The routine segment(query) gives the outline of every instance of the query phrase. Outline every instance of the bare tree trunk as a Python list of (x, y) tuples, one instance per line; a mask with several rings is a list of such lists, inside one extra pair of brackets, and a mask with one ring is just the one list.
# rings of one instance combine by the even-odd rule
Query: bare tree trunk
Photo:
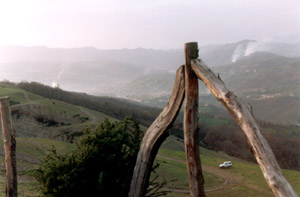
[(4, 143), (5, 158), (6, 174), (6, 196), (9, 197), (16, 197), (17, 195), (17, 180), (16, 159), (16, 151), (15, 153), (16, 146), (15, 133), (12, 124), (11, 111), (9, 97), (2, 97), (0, 100), (1, 121), (2, 125), (2, 132)]
[(191, 62), (193, 70), (196, 74), (207, 86), (220, 102), (224, 105), (234, 118), (237, 122), (245, 134), (248, 140), (252, 153), (255, 157), (263, 173), (265, 179), (271, 189), (276, 196), (285, 197), (292, 197), (296, 196), (294, 191), (283, 175), (281, 170), (273, 153), (269, 145), (261, 133), (260, 128), (255, 119), (253, 115), (251, 106), (249, 104), (245, 103), (237, 97), (230, 91), (226, 87), (222, 80), (213, 73), (202, 60), (194, 59)]
[(159, 148), (162, 143), (166, 138), (169, 135), (167, 131), (170, 127), (174, 121), (178, 114), (182, 104), (184, 96), (184, 67), (182, 66), (177, 70), (175, 83), (172, 95), (171, 96), (167, 105), (157, 118), (148, 129), (146, 132), (140, 147), (132, 179), (131, 184), (129, 195), (131, 197), (142, 197), (145, 193), (146, 189), (150, 176), (152, 165), (153, 163)]
[(194, 73), (191, 68), (191, 58), (198, 58), (198, 47), (197, 43), (186, 43), (185, 46), (185, 95), (184, 118), (184, 135), (185, 149), (187, 168), (189, 181), (190, 195), (194, 197), (205, 196), (204, 185), (204, 179), (202, 173), (201, 163), (200, 158), (198, 138), (199, 134), (198, 117), (198, 78)]

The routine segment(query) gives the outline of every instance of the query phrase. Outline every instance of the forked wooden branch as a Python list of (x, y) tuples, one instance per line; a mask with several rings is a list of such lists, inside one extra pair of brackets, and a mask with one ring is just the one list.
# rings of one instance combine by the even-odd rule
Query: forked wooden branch
[(178, 114), (182, 104), (184, 97), (184, 88), (185, 84), (184, 77), (184, 66), (182, 66), (177, 70), (175, 83), (172, 95), (171, 96), (167, 105), (160, 114), (157, 118), (148, 129), (146, 132), (140, 147), (131, 183), (129, 195), (131, 197), (140, 197), (144, 195), (146, 189), (145, 187), (148, 183), (151, 171), (152, 165), (154, 161), (155, 157), (160, 146), (167, 136), (169, 135), (167, 131), (174, 121)]
[(17, 181), (16, 160), (16, 154), (15, 150), (16, 148), (15, 133), (12, 124), (11, 111), (9, 97), (2, 97), (0, 100), (1, 121), (2, 125), (2, 134), (4, 142), (5, 161), (6, 173), (6, 196), (9, 197), (16, 197), (17, 195)]
[(275, 196), (286, 197), (292, 197), (296, 196), (294, 191), (283, 175), (278, 163), (269, 145), (261, 133), (260, 128), (252, 113), (251, 106), (241, 100), (230, 91), (226, 87), (224, 83), (212, 72), (202, 60), (196, 59), (191, 60), (192, 68), (195, 73), (207, 86), (220, 102), (224, 105), (234, 118), (237, 122), (245, 134), (248, 140), (252, 153), (255, 157), (263, 173), (265, 179), (267, 183), (275, 195)]

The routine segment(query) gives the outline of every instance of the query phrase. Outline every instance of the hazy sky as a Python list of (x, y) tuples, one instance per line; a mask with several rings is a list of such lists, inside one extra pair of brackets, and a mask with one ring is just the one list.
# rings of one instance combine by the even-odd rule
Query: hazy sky
[(135, 48), (140, 47), (160, 49), (181, 48), (186, 41), (198, 41), (200, 45), (215, 43), (221, 43), (232, 42), (247, 38), (266, 41), (276, 38), (283, 39), (292, 35), (300, 35), (300, 0), (294, 0), (0, 0), (0, 46), (7, 45), (22, 45), (31, 46), (40, 45), (51, 47), (78, 47), (91, 46), (103, 49), (114, 48)]

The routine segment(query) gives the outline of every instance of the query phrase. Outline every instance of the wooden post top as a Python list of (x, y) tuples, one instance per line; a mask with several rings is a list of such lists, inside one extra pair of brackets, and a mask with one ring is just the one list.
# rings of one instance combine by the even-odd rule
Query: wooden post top
[(3, 96), (5, 97), (0, 97), (0, 101), (1, 100), (9, 99), (9, 96)]
[(198, 43), (196, 42), (189, 42), (184, 44), (184, 49), (186, 53), (191, 59), (198, 58), (198, 51), (199, 53), (198, 47)]
[(1, 106), (0, 104), (1, 109), (3, 106), (4, 108), (8, 106), (10, 106), (10, 100), (8, 96), (4, 96), (6, 97), (0, 97), (0, 102)]

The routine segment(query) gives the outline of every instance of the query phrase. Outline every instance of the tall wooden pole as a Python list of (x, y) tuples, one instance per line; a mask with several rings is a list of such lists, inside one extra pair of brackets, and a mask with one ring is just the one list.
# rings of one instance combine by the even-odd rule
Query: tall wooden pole
[(5, 159), (6, 173), (6, 196), (9, 197), (17, 197), (17, 180), (16, 159), (16, 151), (15, 153), (16, 146), (15, 133), (12, 124), (11, 111), (9, 97), (2, 97), (0, 100), (1, 121), (2, 125), (2, 134), (4, 142)]
[(185, 95), (184, 118), (184, 135), (185, 149), (186, 159), (188, 174), (189, 181), (190, 195), (194, 197), (205, 196), (204, 187), (204, 180), (202, 172), (200, 157), (199, 148), (198, 138), (199, 134), (198, 117), (198, 78), (194, 73), (191, 67), (191, 60), (198, 57), (198, 45), (195, 41), (191, 43), (186, 43), (184, 47), (185, 55)]

